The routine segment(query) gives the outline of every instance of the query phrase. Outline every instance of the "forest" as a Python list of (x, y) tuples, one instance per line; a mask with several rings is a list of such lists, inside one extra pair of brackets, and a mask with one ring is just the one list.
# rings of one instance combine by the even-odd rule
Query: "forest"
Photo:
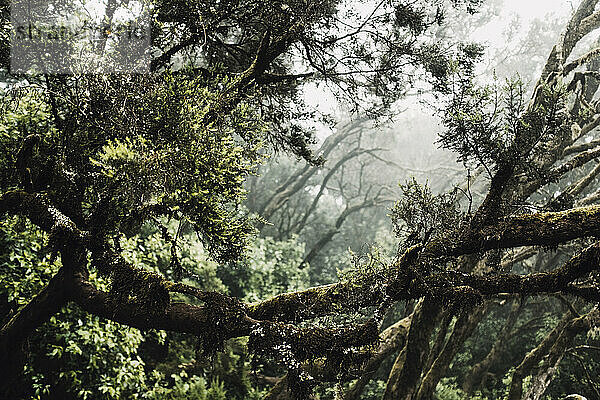
[[(335, 400), (536, 400), (559, 399), (600, 400), (600, 4), (599, 0), (549, 1), (472, 0), (2, 0), (0, 10), (0, 399)], [(54, 34), (41, 25), (76, 20), (94, 32), (89, 41), (62, 26)], [(120, 34), (117, 27), (140, 27), (136, 34)]]

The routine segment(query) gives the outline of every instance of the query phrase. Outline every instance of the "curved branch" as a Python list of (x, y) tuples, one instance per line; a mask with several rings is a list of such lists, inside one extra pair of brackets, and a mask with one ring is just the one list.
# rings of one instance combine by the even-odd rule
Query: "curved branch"
[[(284, 182), (276, 189), (269, 199), (268, 198), (257, 211), (260, 216), (267, 220), (281, 207), (289, 200), (292, 195), (304, 188), (306, 183), (320, 168), (316, 165), (307, 164), (297, 170)], [(321, 160), (326, 159), (329, 155), (342, 141), (359, 132), (363, 125), (364, 119), (358, 119), (347, 124), (342, 127), (335, 133), (327, 137), (319, 149), (316, 153)], [(262, 229), (262, 224), (257, 227)]]
[(361, 396), (364, 389), (383, 361), (398, 349), (403, 347), (406, 341), (411, 320), (411, 315), (400, 320), (384, 330), (380, 335), (380, 340), (379, 345), (375, 353), (369, 360), (365, 366), (362, 374), (357, 381), (353, 383), (347, 392), (343, 396), (343, 400), (358, 400)]
[(301, 262), (300, 267), (307, 266), (317, 255), (333, 238), (338, 233), (340, 228), (348, 216), (363, 209), (375, 206), (379, 203), (375, 199), (371, 199), (351, 207), (347, 207), (337, 218), (334, 226), (324, 234), (321, 237)]
[(48, 285), (39, 293), (25, 306), (16, 313), (0, 330), (0, 363), (3, 367), (3, 372), (0, 376), (0, 387), (5, 387), (12, 384), (22, 371), (22, 344), (40, 325), (49, 320), (51, 316), (58, 312), (67, 302), (63, 285), (65, 270), (60, 270), (50, 281)]
[(475, 253), (495, 249), (501, 249), (525, 246), (552, 246), (579, 238), (594, 236), (600, 234), (600, 206), (590, 206), (586, 207), (575, 208), (564, 211), (521, 215), (506, 218), (494, 225), (488, 226), (474, 232), (468, 232), (462, 237), (452, 242), (440, 239), (433, 241), (424, 248), (424, 253), (433, 256), (456, 256)]

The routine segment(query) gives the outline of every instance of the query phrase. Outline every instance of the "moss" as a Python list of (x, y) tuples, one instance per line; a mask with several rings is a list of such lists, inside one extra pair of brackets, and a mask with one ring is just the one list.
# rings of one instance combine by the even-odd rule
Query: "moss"
[(288, 377), (293, 377), (288, 383), (289, 390), (298, 398), (307, 398), (301, 396), (308, 390), (312, 390), (312, 385), (318, 380), (330, 380), (347, 379), (353, 371), (358, 372), (370, 358), (379, 340), (378, 325), (373, 319), (357, 326), (344, 328), (336, 327), (330, 328), (314, 325), (304, 328), (299, 328), (286, 324), (264, 321), (256, 325), (250, 336), (248, 347), (255, 356), (254, 362), (272, 360), (284, 365), (288, 371)]
[(593, 236), (600, 234), (600, 206), (591, 206), (563, 211), (520, 215), (507, 218), (499, 222), (476, 231), (469, 231), (449, 243), (444, 241), (434, 241), (427, 245), (423, 252), (429, 256), (454, 256), (481, 252), (489, 250), (522, 246), (551, 246), (578, 238)]
[[(100, 269), (104, 274), (110, 275), (111, 283), (111, 287), (110, 292), (117, 308), (119, 304), (126, 303), (132, 303), (140, 306), (143, 310), (147, 311), (146, 318), (151, 319), (155, 315), (163, 313), (170, 302), (170, 296), (165, 284), (165, 279), (161, 276), (155, 273), (131, 266), (121, 259), (116, 258), (111, 263), (103, 262), (104, 268)], [(106, 268), (108, 263), (110, 269)]]

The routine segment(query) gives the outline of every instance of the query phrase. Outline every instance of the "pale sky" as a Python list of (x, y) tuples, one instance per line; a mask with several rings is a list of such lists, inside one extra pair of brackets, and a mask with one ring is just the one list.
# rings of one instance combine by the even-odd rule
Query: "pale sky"
[(580, 1), (552, 0), (504, 0), (504, 9), (509, 11), (518, 13), (523, 19), (531, 19), (537, 17), (542, 17), (547, 12), (553, 11), (561, 13), (568, 13), (578, 5)]
[[(579, 0), (504, 0), (499, 15), (488, 24), (476, 31), (472, 39), (485, 45), (492, 48), (502, 46), (505, 40), (502, 34), (516, 14), (520, 17), (523, 34), (527, 31), (528, 26), (531, 21), (536, 18), (542, 18), (551, 13), (567, 17), (574, 9), (579, 4)], [(325, 112), (332, 112), (337, 106), (332, 96), (328, 93), (324, 93), (310, 84), (306, 89), (306, 100), (309, 105)]]
[(542, 19), (549, 14), (561, 15), (568, 16), (579, 3), (579, 1), (559, 0), (504, 0), (500, 14), (484, 27), (481, 28), (476, 31), (474, 39), (486, 43), (491, 46), (501, 46), (503, 40), (502, 33), (515, 16), (515, 14), (520, 17), (523, 31), (526, 31), (529, 24), (533, 19), (537, 18)]

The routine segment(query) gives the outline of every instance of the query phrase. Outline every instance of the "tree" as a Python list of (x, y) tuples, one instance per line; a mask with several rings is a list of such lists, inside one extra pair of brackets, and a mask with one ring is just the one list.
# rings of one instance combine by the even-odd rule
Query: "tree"
[[(350, 28), (338, 17), (345, 7), (335, 2), (208, 2), (192, 9), (184, 2), (156, 3), (153, 75), (50, 76), (19, 77), (30, 89), (3, 121), (0, 214), (23, 217), (40, 231), (50, 253), (60, 257), (60, 268), (28, 304), (12, 313), (0, 330), (0, 363), (11, 367), (2, 379), (5, 389), (21, 370), (23, 341), (45, 322), (69, 304), (98, 317), (143, 330), (160, 329), (198, 336), (204, 355), (222, 347), (226, 339), (249, 336), (248, 349), (258, 359), (274, 361), (288, 370), (268, 397), (288, 392), (298, 398), (309, 398), (316, 381), (348, 381), (400, 347), (385, 388), (384, 399), (429, 399), (457, 351), (485, 315), (486, 300), (501, 295), (565, 294), (595, 303), (600, 297), (597, 275), (600, 245), (595, 242), (580, 246), (562, 265), (549, 271), (522, 274), (507, 272), (501, 259), (508, 248), (551, 247), (599, 235), (598, 206), (574, 207), (575, 200), (585, 194), (600, 169), (589, 165), (600, 153), (595, 142), (576, 143), (600, 124), (596, 111), (597, 72), (592, 69), (597, 49), (570, 61), (575, 44), (598, 27), (597, 1), (583, 0), (550, 56), (529, 102), (519, 81), (502, 87), (480, 88), (472, 81), (473, 60), (481, 54), (479, 46), (461, 45), (453, 55), (438, 43), (428, 44), (428, 29), (442, 22), (442, 2), (377, 2), (364, 20)], [(404, 187), (404, 197), (393, 210), (400, 244), (397, 256), (388, 262), (374, 254), (353, 260), (355, 269), (336, 283), (282, 294), (253, 303), (177, 280), (184, 270), (181, 260), (180, 231), (195, 231), (212, 257), (222, 264), (240, 259), (253, 226), (243, 212), (243, 182), (261, 160), (261, 140), (318, 164), (309, 150), (310, 138), (292, 122), (301, 110), (284, 119), (300, 83), (310, 73), (351, 94), (356, 106), (378, 114), (394, 101), (416, 67), (427, 71), (438, 89), (449, 98), (441, 144), (458, 153), (460, 160), (490, 179), (484, 201), (461, 210), (458, 191), (437, 195), (413, 183)], [(596, 309), (561, 323), (559, 330), (515, 370), (511, 386), (517, 392), (520, 378), (532, 372), (526, 367), (540, 353), (548, 353), (548, 368), (540, 369), (530, 392), (538, 399), (574, 334), (596, 323)], [(145, 224), (156, 227), (170, 253), (169, 270), (161, 274), (134, 264), (123, 254), (123, 237), (138, 234)], [(382, 332), (383, 341), (378, 343), (382, 320), (395, 302), (415, 300), (414, 312)], [(206, 57), (177, 70), (168, 68), (172, 55), (206, 45)], [(543, 188), (564, 178), (573, 180), (556, 198), (543, 197)], [(291, 56), (297, 48), (308, 71), (298, 72)], [(94, 272), (111, 282), (108, 290), (91, 280)], [(374, 93), (384, 99), (370, 108), (362, 103)], [(544, 210), (532, 213), (522, 205), (528, 201)], [(430, 349), (430, 338), (438, 325), (437, 336)], [(331, 317), (331, 323), (318, 323), (323, 317)], [(367, 53), (375, 43), (381, 51)]]
[[(540, 186), (548, 183), (548, 176), (546, 171), (552, 171), (552, 164), (560, 162), (561, 158), (573, 153), (563, 152), (560, 147), (565, 148), (573, 141), (579, 138), (578, 134), (572, 132), (570, 137), (566, 131), (552, 139), (553, 133), (547, 131), (548, 137), (541, 139), (541, 143), (536, 140), (536, 134), (526, 133), (522, 136), (535, 141), (531, 146), (525, 143), (517, 144), (516, 148), (527, 149), (527, 153), (539, 146), (544, 149), (555, 148), (555, 154), (544, 161), (544, 157), (534, 156), (536, 166), (532, 169), (527, 169), (520, 174), (524, 181), (533, 180), (535, 188), (528, 189), (524, 192), (518, 188), (521, 184), (509, 181), (520, 173), (509, 172), (505, 178), (509, 180), (499, 185), (509, 184), (500, 191), (508, 190), (508, 199), (494, 198), (493, 190), (498, 187), (495, 182), (502, 181), (502, 166), (514, 165), (515, 161), (501, 162), (496, 157), (504, 157), (513, 158), (517, 154), (508, 149), (520, 140), (519, 126), (507, 121), (503, 124), (496, 125), (495, 111), (491, 114), (474, 112), (479, 101), (486, 102), (494, 97), (489, 95), (497, 91), (493, 90), (489, 92), (483, 91), (472, 97), (466, 96), (476, 101), (465, 101), (464, 93), (460, 92), (456, 99), (466, 107), (453, 108), (457, 103), (451, 103), (451, 113), (449, 123), (450, 129), (442, 138), (442, 142), (460, 153), (463, 161), (478, 165), (489, 173), (492, 178), (487, 196), (473, 216), (472, 222), (482, 216), (481, 212), (490, 206), (487, 212), (494, 213), (506, 206), (510, 209), (500, 212), (504, 215), (524, 211), (518, 209), (517, 205), (522, 206), (522, 202), (526, 201)], [(426, 367), (425, 371), (421, 371), (419, 366), (411, 365), (410, 371), (405, 369), (403, 357), (407, 357), (401, 353), (397, 360), (393, 371), (388, 382), (388, 390), (386, 394), (391, 398), (395, 396), (404, 397), (428, 398), (453, 357), (452, 352), (457, 352), (469, 333), (464, 334), (477, 325), (481, 317), (481, 313), (475, 313), (470, 317), (457, 320), (451, 334), (446, 341), (446, 328), (439, 330), (438, 337), (431, 352), (428, 348), (429, 342), (421, 336), (416, 338), (413, 353)], [(588, 33), (589, 23), (594, 18), (584, 19), (592, 13), (594, 5), (584, 2), (572, 18), (565, 33), (554, 49), (554, 53), (559, 49), (564, 49), (567, 42), (566, 53), (560, 54), (558, 62), (555, 54), (551, 56), (546, 68), (551, 64), (555, 69), (556, 63), (566, 65), (565, 69), (568, 73), (572, 72), (572, 65), (578, 65), (565, 62), (575, 43)], [(578, 196), (584, 190), (589, 190), (588, 186), (596, 175), (595, 168), (585, 170), (582, 178), (576, 178), (562, 190), (564, 194), (558, 197), (563, 199), (572, 193)], [(538, 83), (533, 99), (528, 105), (524, 103), (520, 106), (522, 110), (527, 110), (519, 119), (524, 117), (536, 107), (547, 110), (552, 108), (543, 105), (543, 96), (553, 93), (544, 88), (544, 84)], [(498, 262), (497, 254), (486, 262), (474, 262), (480, 258), (468, 260), (462, 267), (469, 271), (475, 268), (484, 268), (481, 270), (502, 271), (502, 263)], [(568, 102), (566, 109), (571, 113), (561, 115), (561, 123), (570, 119), (578, 124), (582, 123), (580, 111), (577, 107), (581, 95), (574, 95), (574, 103)], [(509, 97), (502, 103), (505, 107), (504, 112), (509, 111), (506, 115), (510, 115), (510, 108), (516, 105), (510, 98), (515, 98), (510, 93), (516, 91), (522, 91), (519, 84), (509, 83), (507, 90)], [(539, 208), (549, 203), (555, 209), (557, 202), (545, 197), (540, 198), (535, 196), (531, 200)], [(556, 168), (556, 171), (571, 171), (570, 165), (579, 165), (575, 159)], [(425, 328), (432, 332), (435, 324), (424, 325), (422, 321), (417, 331), (421, 333)], [(502, 105), (493, 99), (490, 104), (501, 105), (495, 110), (502, 110)], [(594, 91), (595, 83), (591, 82), (586, 88)], [(527, 121), (520, 129), (526, 128), (533, 126)], [(444, 320), (440, 314), (443, 326), (447, 325), (451, 320)], [(489, 169), (487, 163), (494, 164), (496, 170)], [(485, 203), (491, 200), (499, 202), (491, 205)], [(592, 118), (588, 130), (595, 125)], [(545, 387), (536, 395), (541, 397)], [(407, 354), (410, 350), (407, 345), (404, 350)], [(431, 359), (435, 360), (432, 364), (428, 364)], [(439, 341), (441, 347), (435, 347)], [(547, 375), (544, 382), (549, 382)], [(553, 101), (552, 107), (558, 103)], [(499, 216), (491, 216), (495, 220)], [(536, 129), (537, 132), (541, 133), (541, 129)], [(585, 155), (580, 159), (585, 161)], [(506, 149), (510, 153), (503, 153)], [(541, 78), (546, 79), (548, 74)], [(507, 177), (513, 174), (513, 178)], [(559, 88), (560, 84), (553, 89)], [(478, 132), (483, 133), (480, 137)], [(525, 167), (522, 163), (520, 168)], [(433, 313), (430, 308), (428, 312)], [(560, 57), (564, 57), (562, 62)], [(564, 205), (559, 209), (564, 209)]]

